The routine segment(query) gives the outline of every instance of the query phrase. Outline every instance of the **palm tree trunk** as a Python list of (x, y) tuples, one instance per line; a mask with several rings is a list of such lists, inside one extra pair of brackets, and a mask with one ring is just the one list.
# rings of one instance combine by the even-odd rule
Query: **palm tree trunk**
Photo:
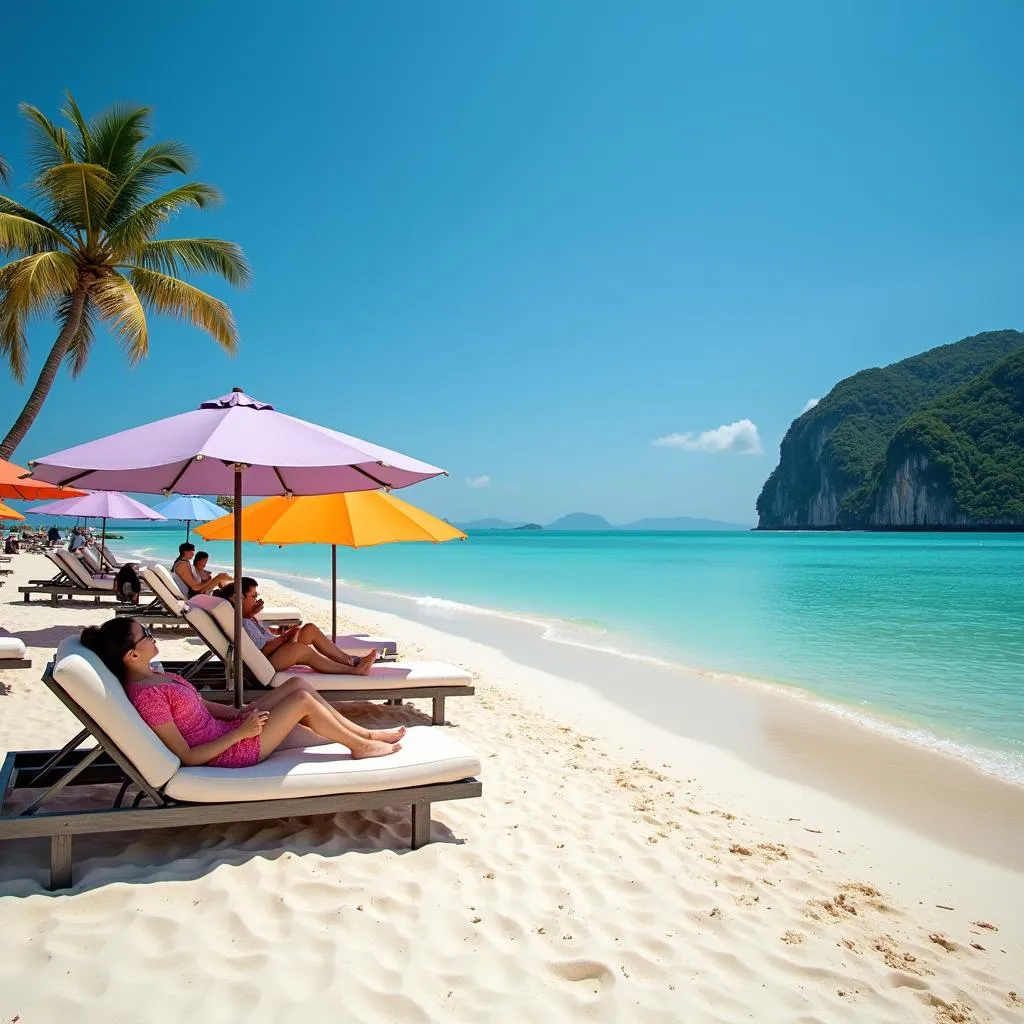
[(48, 394), (51, 389), (61, 364), (67, 353), (68, 349), (80, 326), (85, 306), (94, 278), (89, 275), (82, 275), (79, 279), (66, 320), (43, 366), (36, 383), (21, 413), (0, 445), (0, 459), (8, 460), (21, 442), (37, 417)]

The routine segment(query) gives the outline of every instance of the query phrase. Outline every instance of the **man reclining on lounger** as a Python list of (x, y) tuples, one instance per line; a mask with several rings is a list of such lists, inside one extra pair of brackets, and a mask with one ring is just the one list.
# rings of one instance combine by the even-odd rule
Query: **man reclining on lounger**
[(206, 765), (223, 768), (244, 768), (262, 761), (277, 749), (333, 742), (346, 746), (354, 759), (389, 755), (398, 750), (406, 729), (368, 730), (345, 718), (322, 697), (309, 682), (295, 676), (240, 710), (203, 699), (193, 685), (177, 675), (156, 673), (151, 664), (159, 652), (151, 631), (133, 618), (121, 617), (84, 629), (80, 642), (95, 653), (122, 684), (129, 700), (154, 732), (185, 766)]
[[(377, 650), (371, 650), (362, 657), (345, 653), (332, 643), (314, 623), (306, 623), (285, 628), (277, 635), (255, 619), (265, 604), (259, 597), (257, 580), (244, 576), (242, 581), (243, 605), (243, 626), (255, 645), (268, 659), (277, 671), (284, 671), (296, 665), (303, 665), (322, 673), (366, 675), (377, 658)], [(214, 592), (214, 596), (234, 601), (235, 589), (234, 583), (230, 583)]]
[(219, 587), (223, 586), (231, 580), (230, 574), (220, 573), (215, 576), (205, 573), (205, 577), (196, 572), (193, 562), (196, 550), (194, 545), (190, 543), (181, 543), (179, 547), (179, 557), (172, 565), (172, 572), (185, 590), (187, 597), (193, 597), (199, 594), (207, 594)]

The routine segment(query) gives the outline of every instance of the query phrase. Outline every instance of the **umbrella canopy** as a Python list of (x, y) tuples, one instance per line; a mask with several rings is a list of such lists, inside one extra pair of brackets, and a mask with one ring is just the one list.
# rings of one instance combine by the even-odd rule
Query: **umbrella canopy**
[(9, 498), (25, 500), (56, 500), (61, 498), (80, 497), (87, 492), (73, 488), (59, 488), (50, 483), (31, 479), (21, 479), (29, 474), (29, 470), (10, 462), (0, 460), (0, 498)]
[(12, 508), (0, 502), (0, 519), (18, 520), (25, 521), (25, 516)]
[[(125, 431), (33, 461), (34, 478), (64, 485), (77, 483), (99, 489), (123, 489), (149, 493), (232, 494), (237, 524), (234, 547), (234, 579), (242, 577), (240, 521), (243, 495), (319, 494), (403, 487), (444, 474), (444, 470), (374, 444), (277, 412), (274, 408), (235, 389), (230, 394), (202, 403), (198, 409)], [(235, 601), (233, 670), (236, 707), (241, 705), (243, 682), (241, 668), (242, 601)]]
[(225, 514), (225, 510), (207, 499), (199, 496), (191, 495), (181, 495), (172, 498), (168, 501), (157, 506), (157, 510), (168, 520), (184, 521), (186, 525), (186, 541), (189, 541), (191, 521), (205, 522), (219, 518)]
[(101, 544), (99, 554), (101, 566), (106, 562), (104, 554), (106, 522), (108, 518), (135, 520), (152, 520), (163, 521), (165, 517), (151, 508), (124, 494), (117, 492), (97, 492), (85, 494), (81, 497), (51, 502), (29, 509), (31, 513), (49, 516), (97, 517), (102, 519)]
[[(442, 542), (454, 539), (466, 539), (466, 534), (444, 521), (392, 495), (379, 491), (358, 492), (298, 497), (271, 497), (243, 508), (241, 516), (241, 540), (267, 544), (322, 543), (332, 545), (332, 640), (337, 636), (337, 593), (336, 548), (340, 545), (356, 548), (398, 542), (423, 541)], [(197, 534), (207, 540), (232, 540), (235, 534), (235, 516), (228, 515), (197, 528)]]

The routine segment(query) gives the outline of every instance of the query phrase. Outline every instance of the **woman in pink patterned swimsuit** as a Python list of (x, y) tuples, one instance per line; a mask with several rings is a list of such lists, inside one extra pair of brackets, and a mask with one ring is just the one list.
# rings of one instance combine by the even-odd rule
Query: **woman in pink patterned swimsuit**
[(127, 696), (140, 715), (182, 763), (188, 766), (205, 765), (227, 768), (247, 767), (262, 761), (277, 748), (335, 742), (348, 747), (354, 758), (381, 756), (398, 751), (405, 729), (368, 731), (344, 717), (318, 693), (308, 681), (293, 677), (241, 710), (204, 700), (194, 686), (180, 676), (155, 673), (149, 664), (158, 653), (151, 631), (132, 618), (117, 618), (83, 630), (82, 644), (95, 652), (124, 686)]

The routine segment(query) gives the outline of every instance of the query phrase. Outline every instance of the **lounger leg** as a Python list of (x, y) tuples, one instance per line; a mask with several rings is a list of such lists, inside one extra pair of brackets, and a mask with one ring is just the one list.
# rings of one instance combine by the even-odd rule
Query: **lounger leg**
[(399, 706), (403, 704), (403, 698), (390, 698), (385, 701), (385, 705), (392, 706)]
[(442, 725), (446, 724), (445, 715), (445, 702), (446, 698), (443, 696), (433, 697), (433, 704), (432, 725)]
[(59, 834), (51, 836), (50, 843), (51, 847), (50, 858), (50, 889), (54, 890), (71, 887), (72, 883), (72, 834)]
[(412, 849), (418, 849), (430, 841), (431, 819), (431, 805), (429, 801), (418, 801), (412, 805), (412, 828), (411, 845)]

